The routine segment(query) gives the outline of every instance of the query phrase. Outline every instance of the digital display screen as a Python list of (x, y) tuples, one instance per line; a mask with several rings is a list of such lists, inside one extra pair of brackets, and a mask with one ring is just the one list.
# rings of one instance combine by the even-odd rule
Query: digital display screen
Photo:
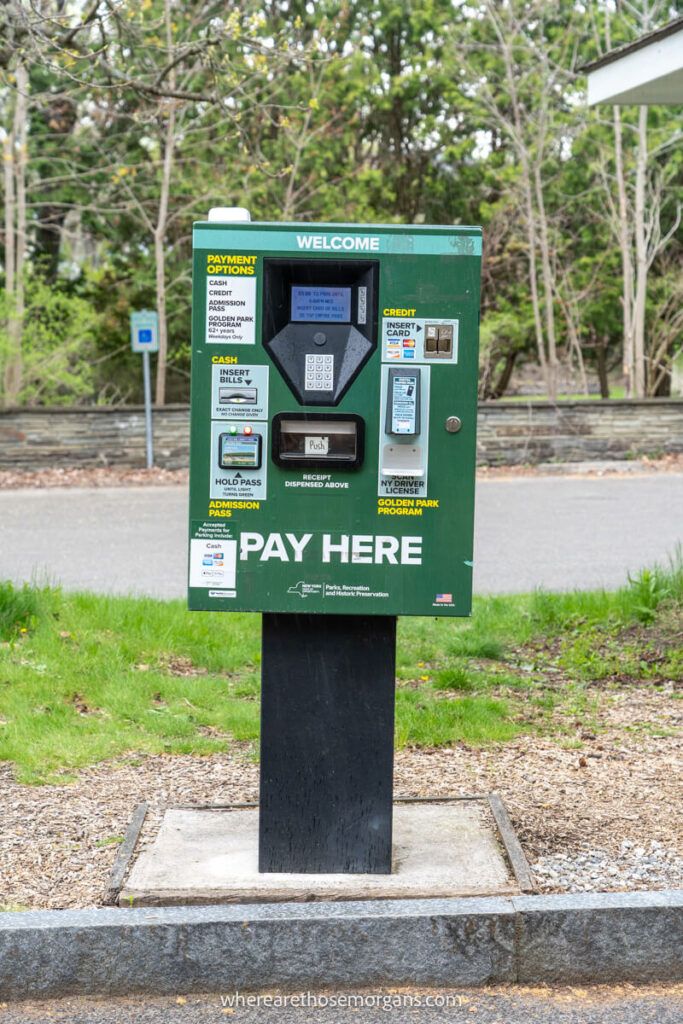
[(260, 468), (261, 459), (260, 457), (261, 439), (260, 435), (252, 435), (248, 436), (242, 435), (233, 436), (226, 434), (220, 435), (219, 465), (223, 468)]
[(292, 285), (291, 290), (291, 320), (302, 322), (349, 322), (351, 309), (351, 287)]

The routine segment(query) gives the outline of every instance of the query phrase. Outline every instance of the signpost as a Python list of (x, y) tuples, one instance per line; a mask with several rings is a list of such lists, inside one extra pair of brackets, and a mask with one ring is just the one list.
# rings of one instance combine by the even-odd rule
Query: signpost
[(259, 870), (266, 872), (390, 872), (396, 615), (467, 616), (471, 610), (481, 231), (475, 227), (374, 225), (226, 223), (222, 214), (194, 227), (189, 606), (193, 611), (263, 611)]
[(153, 465), (152, 401), (151, 394), (150, 353), (158, 353), (158, 315), (156, 311), (141, 310), (143, 311), (132, 311), (130, 315), (130, 326), (131, 348), (134, 353), (142, 353), (144, 402), (145, 406), (146, 451), (146, 469), (151, 469)]

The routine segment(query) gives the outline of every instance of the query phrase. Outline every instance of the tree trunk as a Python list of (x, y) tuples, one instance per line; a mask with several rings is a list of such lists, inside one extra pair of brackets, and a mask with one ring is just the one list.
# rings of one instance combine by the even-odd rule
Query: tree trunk
[(651, 392), (653, 397), (658, 397), (667, 398), (671, 396), (671, 373), (669, 367), (656, 367), (657, 377), (653, 382), (654, 386)]
[(648, 270), (645, 213), (645, 202), (647, 159), (647, 122), (648, 108), (643, 106), (639, 107), (635, 194), (635, 221), (634, 225), (636, 258), (635, 293), (633, 320), (634, 394), (638, 398), (645, 398), (646, 388), (645, 344), (645, 324), (647, 277)]
[[(36, 208), (33, 236), (33, 261), (42, 279), (51, 285), (55, 284), (58, 275), (59, 261), (64, 223), (67, 215), (67, 207), (60, 203), (43, 203)], [(65, 143), (77, 124), (78, 114), (76, 101), (63, 95), (52, 96), (46, 106), (43, 100), (42, 120), (45, 130), (54, 136), (62, 137)]]
[(622, 266), (622, 310), (623, 332), (623, 373), (626, 397), (633, 395), (634, 375), (633, 302), (633, 268), (629, 226), (629, 212), (623, 158), (623, 147), (621, 114), (620, 107), (614, 106), (613, 111), (615, 157), (615, 171), (618, 195), (618, 211), (619, 217), (618, 232)]
[(601, 399), (610, 399), (610, 390), (607, 363), (607, 338), (604, 334), (600, 342), (595, 342), (596, 365), (599, 383)]
[(519, 350), (515, 349), (508, 352), (505, 357), (505, 362), (497, 381), (491, 388), (489, 393), (486, 397), (493, 399), (499, 399), (503, 397), (510, 384)]
[(544, 336), (537, 276), (536, 257), (537, 243), (535, 217), (529, 169), (527, 163), (522, 159), (522, 168), (527, 228), (527, 247), (530, 287), (536, 340), (540, 366), (548, 389), (550, 389), (548, 361), (546, 357)]
[(307, 144), (310, 140), (308, 134), (312, 112), (309, 108), (305, 115), (303, 125), (294, 141), (294, 154), (291, 164), (282, 210), (282, 220), (287, 221), (295, 219), (296, 215), (296, 202), (295, 198), (301, 159)]
[(550, 247), (540, 168), (538, 161), (534, 168), (534, 182), (539, 228), (539, 236), (544, 294), (544, 306), (546, 335), (548, 350), (548, 365), (547, 369), (548, 395), (549, 399), (553, 401), (557, 398), (558, 388), (558, 365), (554, 310), (554, 285), (551, 264)]
[[(487, 0), (482, 6), (496, 34), (500, 56), (504, 62), (507, 90), (483, 90), (484, 105), (510, 139), (520, 163), (526, 225), (529, 277), (537, 352), (549, 399), (555, 400), (558, 389), (558, 367), (554, 307), (555, 294), (548, 225), (544, 203), (541, 167), (547, 142), (552, 132), (548, 122), (549, 112), (552, 108), (550, 63), (547, 52), (540, 55), (527, 30), (536, 19), (531, 10), (541, 13), (541, 4), (504, 4), (496, 0)], [(532, 111), (519, 90), (520, 66), (519, 56), (520, 40), (532, 59), (543, 82), (537, 103)], [(540, 293), (537, 260), (540, 251), (540, 267), (543, 283), (543, 297)]]
[(168, 342), (166, 311), (166, 279), (165, 256), (165, 233), (163, 229), (156, 228), (154, 235), (154, 245), (156, 280), (156, 307), (158, 318), (158, 347), (155, 389), (155, 402), (157, 406), (164, 406), (166, 397), (166, 381)]
[[(581, 298), (573, 292), (570, 275), (567, 271), (562, 277), (559, 285), (556, 289), (557, 300), (564, 316), (569, 342), (567, 349), (567, 359), (569, 370), (573, 371), (573, 357), (575, 358), (580, 380), (580, 384), (582, 391), (585, 396), (589, 395), (588, 381), (581, 343), (581, 319), (579, 310)], [(565, 297), (564, 292), (568, 292), (569, 298)]]
[[(622, 266), (622, 369), (626, 397), (631, 397), (633, 393), (634, 377), (633, 320), (633, 268), (630, 231), (629, 206), (624, 165), (622, 124), (620, 107), (615, 105), (613, 109), (613, 123), (615, 166), (615, 173), (618, 199), (617, 230)], [(612, 48), (609, 4), (605, 6), (605, 41), (607, 52)], [(602, 357), (606, 364), (606, 351), (595, 348), (598, 360)], [(601, 397), (610, 397), (603, 393), (603, 386), (601, 377)], [(602, 372), (598, 364), (598, 374)], [(606, 374), (607, 369), (605, 364), (603, 369)], [(604, 338), (604, 345), (608, 344)]]
[[(168, 357), (168, 336), (166, 302), (166, 284), (165, 245), (175, 139), (175, 104), (171, 99), (164, 136), (163, 162), (157, 222), (154, 233), (154, 248), (156, 267), (156, 302), (158, 318), (159, 339), (156, 374), (155, 401), (157, 406), (164, 406), (166, 398), (166, 381)], [(173, 51), (173, 35), (171, 19), (170, 0), (165, 0), (164, 6), (167, 52), (170, 61)], [(169, 91), (174, 91), (176, 87), (175, 66), (169, 74)]]
[(565, 317), (565, 321), (569, 338), (569, 342), (568, 363), (571, 371), (573, 352), (576, 359), (582, 393), (587, 397), (589, 394), (589, 389), (588, 382), (579, 333), (577, 326), (578, 318), (567, 302), (563, 302), (562, 305)]
[(25, 67), (19, 63), (16, 72), (16, 98), (12, 134), (13, 144), (11, 156), (10, 173), (13, 177), (13, 195), (6, 202), (6, 220), (8, 211), (14, 214), (14, 223), (10, 216), (8, 224), (9, 232), (8, 240), (10, 248), (14, 247), (13, 288), (9, 295), (10, 305), (7, 328), (8, 350), (4, 373), (4, 401), (7, 406), (16, 405), (21, 391), (23, 366), (22, 353), (22, 342), (25, 306), (24, 275), (26, 252), (27, 213), (26, 204), (27, 130), (28, 98), (28, 75)]
[[(9, 129), (3, 141), (4, 215), (5, 292), (7, 305), (7, 316), (5, 327), (8, 343), (11, 333), (11, 321), (14, 302), (15, 274), (16, 220), (14, 166), (14, 152), (15, 142), (13, 129)], [(3, 371), (3, 404), (7, 404), (6, 390), (10, 352), (9, 348), (5, 351), (0, 350), (0, 354)]]

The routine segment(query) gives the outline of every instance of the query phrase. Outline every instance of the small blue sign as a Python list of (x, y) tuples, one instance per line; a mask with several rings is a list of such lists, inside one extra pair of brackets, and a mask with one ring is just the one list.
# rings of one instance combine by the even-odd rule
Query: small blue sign
[(133, 352), (158, 352), (158, 316), (156, 311), (143, 310), (130, 312), (130, 321), (131, 348)]

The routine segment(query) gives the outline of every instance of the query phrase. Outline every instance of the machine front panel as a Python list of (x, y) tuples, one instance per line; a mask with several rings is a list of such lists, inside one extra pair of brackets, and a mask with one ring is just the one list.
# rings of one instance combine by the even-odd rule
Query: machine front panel
[[(478, 228), (354, 225), (198, 224), (194, 227), (189, 607), (200, 610), (294, 612), (372, 615), (467, 615), (471, 610), (481, 236)], [(455, 432), (445, 424), (456, 417), (462, 427)]]

